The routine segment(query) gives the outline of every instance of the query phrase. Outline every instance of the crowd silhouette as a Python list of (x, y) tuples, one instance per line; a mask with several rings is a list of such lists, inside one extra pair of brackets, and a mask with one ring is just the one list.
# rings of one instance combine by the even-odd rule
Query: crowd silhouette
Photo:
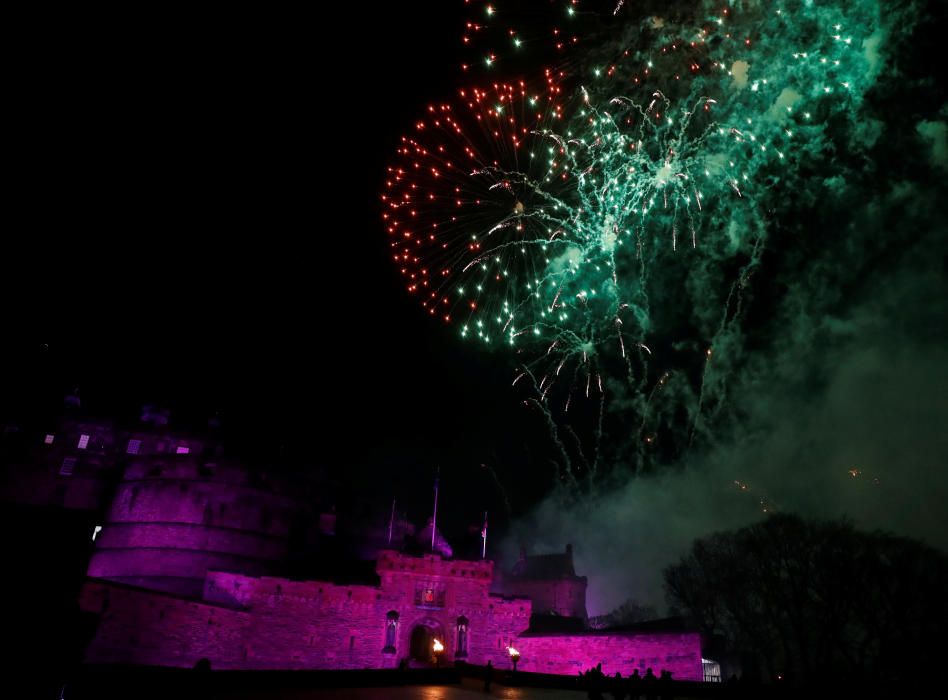
[(604, 700), (607, 694), (616, 700), (673, 700), (672, 683), (672, 672), (665, 670), (661, 670), (660, 675), (656, 677), (651, 667), (647, 668), (643, 677), (636, 668), (630, 676), (623, 678), (620, 672), (616, 672), (615, 676), (610, 677), (603, 674), (601, 662), (595, 667), (579, 673), (590, 700)]

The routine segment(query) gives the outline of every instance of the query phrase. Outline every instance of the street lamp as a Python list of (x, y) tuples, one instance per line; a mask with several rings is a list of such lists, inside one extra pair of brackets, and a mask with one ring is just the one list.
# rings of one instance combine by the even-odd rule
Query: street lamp
[(508, 647), (508, 652), (513, 666), (513, 670), (516, 671), (518, 661), (520, 660), (520, 652), (516, 649), (513, 646)]

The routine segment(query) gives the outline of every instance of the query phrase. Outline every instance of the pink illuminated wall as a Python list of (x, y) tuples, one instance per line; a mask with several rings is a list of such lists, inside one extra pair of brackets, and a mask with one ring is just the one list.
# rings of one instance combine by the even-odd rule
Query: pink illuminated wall
[(573, 675), (601, 664), (603, 673), (610, 676), (619, 671), (625, 677), (637, 668), (642, 676), (650, 666), (657, 677), (662, 669), (671, 671), (675, 680), (703, 681), (699, 633), (625, 634), (589, 633), (587, 634), (547, 636), (524, 636), (517, 640), (516, 648), (521, 654), (517, 669), (543, 673)]
[[(301, 581), (208, 571), (202, 601), (100, 581), (90, 581), (83, 590), (82, 609), (99, 614), (100, 624), (86, 655), (89, 662), (187, 666), (207, 657), (215, 668), (278, 669), (355, 669), (396, 667), (402, 658), (410, 655), (412, 631), (420, 627), (440, 638), (445, 647), (443, 661), (449, 664), (460, 658), (476, 664), (492, 660), (496, 667), (509, 662), (507, 646), (529, 626), (530, 600), (505, 598), (489, 594), (493, 563), (444, 560), (435, 555), (413, 557), (382, 551), (378, 563), (380, 586), (343, 586), (317, 581)], [(458, 656), (458, 621), (465, 619), (466, 655)], [(394, 648), (387, 646), (386, 632), (392, 612), (397, 615)]]
[[(95, 663), (124, 663), (190, 667), (203, 657), (220, 669), (359, 669), (396, 667), (401, 659), (412, 655), (412, 633), (423, 632), (428, 646), (435, 636), (444, 644), (443, 664), (461, 660), (478, 665), (491, 661), (499, 669), (511, 668), (508, 646), (520, 650), (519, 670), (571, 675), (602, 663), (604, 673), (628, 675), (634, 668), (672, 671), (675, 680), (702, 680), (700, 641), (697, 633), (640, 635), (595, 633), (555, 636), (529, 635), (530, 600), (489, 594), (493, 573), (493, 562), (445, 560), (435, 554), (416, 557), (383, 550), (376, 564), (380, 585), (345, 585), (208, 571), (200, 600), (93, 579), (84, 586), (81, 608), (99, 616), (98, 630), (87, 650), (86, 660)], [(459, 624), (464, 627), (465, 649), (459, 648)]]

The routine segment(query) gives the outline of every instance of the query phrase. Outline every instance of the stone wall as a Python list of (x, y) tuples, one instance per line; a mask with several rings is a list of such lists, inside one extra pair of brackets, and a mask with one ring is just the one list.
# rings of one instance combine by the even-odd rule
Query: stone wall
[(290, 523), (300, 505), (295, 499), (273, 491), (273, 484), (248, 484), (246, 470), (236, 466), (208, 463), (191, 455), (131, 456), (117, 489), (88, 568), (89, 576), (195, 597), (200, 597), (208, 569), (223, 569), (257, 575), (271, 572), (287, 558)]
[(86, 661), (93, 663), (123, 663), (148, 665), (192, 667), (201, 658), (209, 658), (216, 668), (240, 668), (245, 665), (244, 652), (247, 642), (253, 639), (255, 617), (247, 612), (101, 581), (88, 581), (83, 589), (79, 605), (84, 611), (98, 614), (99, 622), (95, 635), (86, 651)]
[(586, 599), (587, 580), (585, 576), (558, 579), (542, 580), (528, 580), (508, 579), (504, 581), (504, 591), (512, 595), (528, 597), (532, 600), (534, 612), (540, 614), (552, 614), (568, 617), (574, 617), (585, 620), (587, 616), (585, 603)]
[[(83, 593), (82, 609), (100, 615), (100, 626), (86, 654), (89, 662), (190, 666), (205, 656), (215, 668), (270, 669), (344, 669), (391, 668), (411, 653), (412, 632), (419, 627), (444, 643), (443, 662), (449, 664), (459, 658), (482, 665), (490, 658), (497, 667), (510, 660), (506, 648), (527, 628), (530, 615), (530, 600), (505, 598), (488, 594), (493, 563), (444, 560), (437, 556), (413, 557), (384, 551), (379, 560), (380, 586), (342, 585), (316, 581), (301, 581), (212, 571), (207, 574), (201, 601), (99, 581), (88, 581)], [(458, 656), (458, 618), (464, 618), (467, 641), (467, 654)], [(397, 616), (394, 648), (386, 648), (386, 631), (391, 614)], [(430, 601), (423, 596), (428, 589), (436, 593)]]
[(515, 641), (515, 648), (522, 654), (517, 669), (532, 672), (573, 675), (602, 664), (602, 672), (609, 676), (618, 672), (627, 677), (636, 667), (643, 676), (649, 667), (657, 677), (662, 669), (671, 671), (675, 680), (703, 681), (700, 634), (696, 633), (633, 634), (611, 633), (592, 633), (572, 635), (526, 635)]

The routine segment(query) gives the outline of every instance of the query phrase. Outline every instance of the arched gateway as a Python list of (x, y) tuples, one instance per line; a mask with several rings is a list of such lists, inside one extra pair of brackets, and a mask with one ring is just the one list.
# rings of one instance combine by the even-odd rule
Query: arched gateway
[(429, 618), (418, 621), (412, 629), (410, 639), (410, 656), (414, 662), (426, 664), (434, 664), (435, 660), (433, 652), (435, 638), (443, 644), (446, 643), (443, 629), (438, 622)]

